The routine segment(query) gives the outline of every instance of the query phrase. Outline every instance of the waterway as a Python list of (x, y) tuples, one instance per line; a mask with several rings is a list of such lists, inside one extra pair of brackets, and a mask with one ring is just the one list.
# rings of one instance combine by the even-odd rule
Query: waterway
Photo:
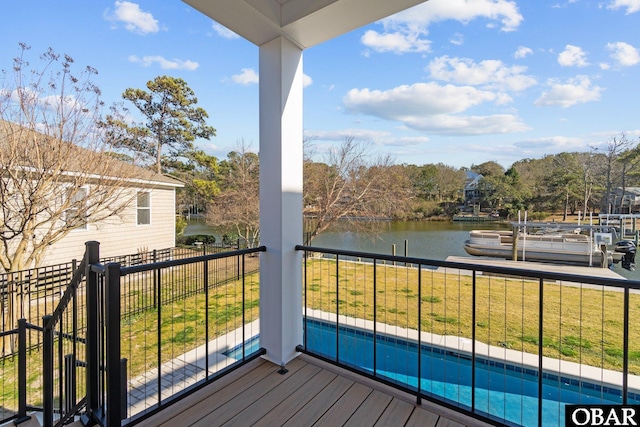
[[(438, 260), (444, 260), (450, 256), (469, 256), (464, 250), (463, 246), (471, 229), (510, 229), (510, 224), (506, 223), (485, 222), (481, 223), (467, 222), (414, 221), (388, 221), (380, 224), (377, 232), (368, 232), (354, 231), (350, 228), (348, 223), (339, 224), (334, 228), (319, 235), (313, 239), (312, 246), (328, 248), (351, 250), (384, 254), (392, 254), (395, 246), (395, 254), (401, 256), (406, 255), (415, 257)], [(185, 234), (215, 234), (212, 228), (201, 223), (191, 222)], [(617, 273), (628, 279), (640, 280), (640, 271), (626, 271), (618, 265), (612, 268)]]

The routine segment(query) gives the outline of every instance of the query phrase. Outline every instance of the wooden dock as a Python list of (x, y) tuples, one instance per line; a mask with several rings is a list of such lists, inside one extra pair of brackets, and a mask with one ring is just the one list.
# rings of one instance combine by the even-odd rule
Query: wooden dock
[(554, 264), (525, 261), (517, 261), (492, 258), (493, 259), (483, 258), (469, 257), (449, 256), (445, 261), (470, 264), (510, 268), (524, 270), (533, 270), (543, 272), (573, 274), (583, 276), (625, 280), (627, 279), (609, 268), (588, 267)]

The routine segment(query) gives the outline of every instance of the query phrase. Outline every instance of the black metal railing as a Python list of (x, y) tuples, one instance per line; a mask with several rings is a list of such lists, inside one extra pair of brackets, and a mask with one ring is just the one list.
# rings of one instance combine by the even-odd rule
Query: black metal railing
[[(18, 319), (24, 318), (31, 324), (38, 324), (44, 315), (52, 312), (55, 308), (68, 285), (74, 273), (78, 268), (78, 262), (74, 260), (67, 263), (8, 273), (0, 273), (0, 311), (3, 315), (0, 320), (0, 332), (5, 332), (16, 329)], [(12, 356), (17, 349), (17, 339), (16, 335), (8, 334), (0, 345), (0, 359)], [(41, 334), (27, 334), (27, 341), (28, 349), (36, 348), (42, 345)]]
[[(0, 332), (0, 336), (4, 340), (13, 340), (17, 346), (11, 356), (2, 359), (3, 379), (12, 383), (12, 388), (17, 399), (10, 399), (11, 407), (3, 407), (2, 422), (12, 419), (18, 424), (29, 419), (31, 411), (43, 411), (44, 426), (53, 426), (53, 419), (57, 420), (56, 425), (62, 425), (80, 412), (84, 406), (84, 399), (77, 399), (84, 391), (82, 379), (81, 357), (85, 341), (79, 334), (82, 313), (78, 308), (78, 290), (83, 281), (88, 260), (86, 256), (71, 275), (64, 293), (58, 297), (58, 305), (49, 314), (42, 316), (42, 326), (31, 323), (24, 317), (17, 321), (17, 328)], [(34, 342), (42, 343), (42, 352), (34, 352)], [(15, 367), (14, 375), (7, 376), (7, 364)], [(10, 396), (6, 388), (2, 387), (4, 394)]]
[[(89, 411), (96, 414), (102, 425), (113, 426), (137, 422), (161, 409), (194, 390), (264, 353), (257, 344), (251, 346), (249, 338), (258, 335), (259, 303), (258, 254), (265, 250), (265, 246), (195, 257), (124, 267), (116, 263), (91, 265), (91, 271), (104, 286), (99, 306), (98, 346), (87, 359), (92, 360), (97, 357), (105, 371), (89, 370), (87, 375), (95, 379), (88, 382), (87, 404)], [(143, 312), (129, 310), (130, 298), (147, 298), (154, 301), (153, 308)], [(89, 326), (88, 333), (90, 337), (94, 327)]]
[[(0, 381), (3, 394), (1, 422), (27, 420), (32, 412), (42, 412), (43, 426), (60, 426), (80, 417), (84, 423), (114, 426), (142, 419), (193, 389), (199, 387), (263, 353), (257, 345), (249, 346), (249, 338), (256, 336), (259, 313), (258, 254), (264, 247), (178, 259), (167, 257), (162, 261), (150, 264), (121, 265), (117, 263), (100, 263), (99, 242), (88, 242), (85, 256), (73, 274), (64, 293), (57, 298), (58, 305), (41, 318), (41, 326), (20, 318), (16, 328), (0, 332), (0, 340), (14, 340), (16, 348), (12, 355), (1, 360), (3, 375)], [(31, 343), (35, 341), (43, 343), (35, 349)]]
[(640, 282), (604, 276), (599, 269), (589, 270), (594, 276), (558, 273), (522, 262), (518, 267), (503, 267), (297, 246), (304, 254), (303, 290), (305, 317), (304, 343), (297, 349), (416, 395), (418, 401), (427, 399), (497, 425), (563, 425), (565, 404), (640, 404)]
[[(18, 319), (25, 318), (29, 324), (38, 324), (44, 315), (53, 312), (67, 288), (74, 273), (78, 268), (78, 261), (74, 259), (70, 262), (7, 273), (0, 273), (0, 314), (0, 333), (9, 331), (16, 330)], [(124, 267), (193, 257), (203, 255), (223, 252), (237, 248), (216, 244), (206, 244), (199, 246), (159, 249), (150, 251), (141, 250), (134, 254), (101, 258), (100, 263), (105, 264), (115, 261)], [(5, 338), (0, 343), (0, 360), (7, 357), (11, 357), (17, 349), (17, 339), (15, 334), (5, 334)], [(31, 334), (27, 336), (29, 350), (41, 348), (42, 344), (42, 334)], [(153, 308), (153, 305), (140, 304), (136, 305), (130, 304), (127, 308), (134, 314)], [(185, 287), (185, 292), (192, 294), (196, 290)], [(85, 283), (81, 283), (78, 288), (83, 288)], [(176, 298), (186, 297), (190, 295), (183, 295)]]

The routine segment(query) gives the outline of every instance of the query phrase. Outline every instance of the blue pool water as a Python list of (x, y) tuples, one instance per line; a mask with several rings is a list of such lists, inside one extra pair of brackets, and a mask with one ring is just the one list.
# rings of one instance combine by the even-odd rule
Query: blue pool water
[[(421, 372), (420, 380), (418, 374), (418, 346), (416, 342), (381, 335), (377, 335), (376, 346), (376, 371), (378, 376), (412, 389), (417, 390), (419, 384), (423, 393), (471, 411), (472, 393), (472, 361), (468, 356), (428, 345), (420, 345)], [(538, 414), (538, 371), (515, 365), (509, 365), (476, 356), (475, 411), (484, 415), (513, 425), (536, 426)], [(307, 320), (307, 345), (308, 350), (347, 365), (373, 373), (374, 342), (373, 333), (348, 327), (339, 327), (339, 353), (337, 353), (336, 328), (334, 324), (315, 320)], [(542, 424), (546, 426), (558, 426), (564, 424), (564, 408), (566, 404), (622, 404), (621, 388), (613, 388), (545, 373), (543, 377)], [(245, 355), (259, 349), (259, 339), (255, 336), (245, 345)], [(224, 353), (239, 360), (242, 355), (242, 346)], [(628, 404), (640, 404), (640, 396), (629, 392)]]
[[(249, 355), (255, 352), (260, 348), (259, 341), (259, 335), (256, 335), (248, 340), (245, 344), (244, 349), (244, 355)], [(222, 353), (223, 354), (231, 358), (238, 360), (242, 359), (243, 355), (243, 348), (242, 344), (240, 344)]]

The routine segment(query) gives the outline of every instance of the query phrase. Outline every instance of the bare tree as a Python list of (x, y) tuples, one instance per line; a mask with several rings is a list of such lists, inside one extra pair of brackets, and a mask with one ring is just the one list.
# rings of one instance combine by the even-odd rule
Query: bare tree
[(628, 165), (626, 161), (621, 161), (621, 157), (632, 148), (633, 142), (627, 138), (623, 132), (619, 138), (613, 137), (600, 147), (592, 146), (591, 149), (594, 155), (594, 162), (601, 171), (605, 178), (604, 187), (600, 208), (601, 212), (611, 213), (612, 203), (611, 199), (613, 187), (619, 184), (623, 185), (625, 171), (625, 167)]
[(250, 146), (243, 141), (239, 141), (235, 150), (228, 154), (228, 159), (219, 164), (221, 191), (213, 197), (207, 208), (206, 223), (225, 229), (233, 229), (238, 236), (246, 241), (248, 246), (256, 246), (259, 242), (259, 158), (257, 154), (250, 151)]
[[(67, 55), (61, 56), (49, 49), (41, 58), (40, 68), (33, 68), (26, 58), (29, 47), (21, 43), (21, 53), (14, 61), (13, 70), (2, 73), (0, 94), (0, 269), (12, 273), (40, 265), (49, 247), (63, 238), (73, 230), (120, 217), (135, 194), (126, 184), (133, 177), (140, 178), (140, 169), (119, 160), (111, 153), (110, 146), (94, 128), (102, 107), (99, 89), (91, 81), (96, 72), (91, 66), (76, 74), (73, 68), (73, 59)], [(13, 325), (19, 316), (16, 305), (9, 302), (8, 325)], [(13, 287), (13, 281), (10, 273), (8, 286)]]
[(306, 231), (311, 239), (341, 219), (351, 219), (354, 226), (369, 226), (382, 219), (389, 219), (397, 209), (402, 209), (410, 193), (408, 180), (401, 167), (396, 167), (389, 156), (378, 157), (370, 160), (367, 143), (348, 136), (338, 147), (327, 155), (326, 163), (318, 163), (307, 160), (304, 167), (304, 212), (307, 219)]
[(22, 45), (21, 55), (14, 60), (13, 81), (4, 76), (0, 99), (0, 223), (3, 232), (0, 236), (0, 266), (8, 272), (21, 270), (34, 265), (39, 265), (49, 246), (66, 236), (71, 230), (118, 216), (123, 212), (132, 197), (124, 184), (129, 178), (138, 177), (142, 170), (119, 160), (111, 153), (111, 145), (96, 132), (94, 126), (101, 110), (100, 90), (90, 80), (97, 72), (89, 66), (77, 75), (72, 70), (73, 60), (68, 56), (61, 57), (50, 49), (41, 57), (43, 64), (41, 69), (35, 71), (24, 57), (29, 47)]

